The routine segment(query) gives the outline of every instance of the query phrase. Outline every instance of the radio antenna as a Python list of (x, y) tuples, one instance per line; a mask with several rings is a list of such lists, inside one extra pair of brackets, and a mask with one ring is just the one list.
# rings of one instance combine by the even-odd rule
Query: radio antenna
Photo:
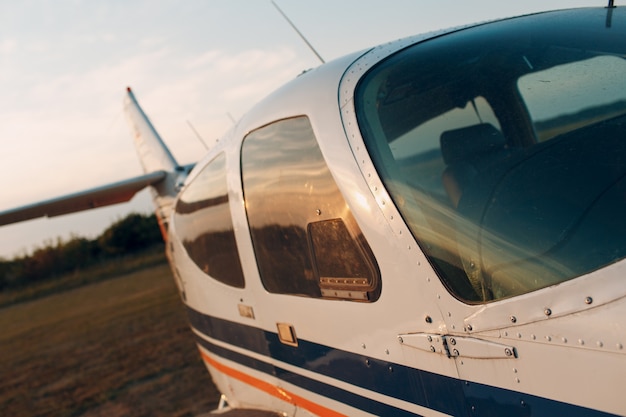
[(270, 0), (272, 4), (291, 26), (305, 43), (309, 48), (316, 56), (320, 61), (323, 65), (325, 62), (324, 60), (306, 38), (298, 29), (294, 24), (275, 2), (274, 0)]
[(609, 0), (608, 4), (607, 9), (606, 23), (605, 24), (607, 28), (611, 28), (612, 25), (612, 21), (613, 9), (617, 7), (614, 4), (614, 0)]
[(206, 143), (203, 139), (199, 133), (188, 119), (187, 122), (187, 123), (191, 129), (195, 134), (197, 138), (202, 144), (205, 148), (207, 151), (209, 148)]

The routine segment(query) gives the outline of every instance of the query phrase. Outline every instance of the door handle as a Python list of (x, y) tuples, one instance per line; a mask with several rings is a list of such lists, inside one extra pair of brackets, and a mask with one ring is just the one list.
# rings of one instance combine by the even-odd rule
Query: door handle
[(517, 358), (517, 352), (515, 347), (471, 337), (419, 333), (413, 334), (402, 334), (397, 337), (400, 343), (406, 346), (452, 357), (461, 357), (483, 359), (512, 359)]

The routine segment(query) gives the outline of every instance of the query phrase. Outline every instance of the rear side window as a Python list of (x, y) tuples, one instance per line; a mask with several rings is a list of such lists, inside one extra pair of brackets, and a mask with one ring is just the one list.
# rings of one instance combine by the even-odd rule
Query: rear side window
[(226, 178), (225, 154), (220, 154), (208, 164), (196, 178), (185, 188), (176, 204), (175, 213), (175, 225), (177, 232), (189, 256), (198, 267), (209, 276), (228, 285), (240, 288), (244, 288), (244, 279), (235, 239), (229, 205)]
[(325, 163), (309, 121), (307, 117), (297, 117), (276, 122), (252, 132), (244, 140), (242, 150), (242, 179), (248, 219), (257, 262), (263, 284), (269, 292), (314, 297), (374, 301), (380, 293), (380, 281), (377, 267), (371, 251)]

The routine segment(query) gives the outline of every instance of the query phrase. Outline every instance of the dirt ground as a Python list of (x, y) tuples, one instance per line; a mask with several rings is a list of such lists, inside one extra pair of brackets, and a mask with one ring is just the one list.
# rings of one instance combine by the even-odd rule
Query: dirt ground
[(37, 300), (0, 309), (0, 416), (195, 416), (215, 409), (219, 396), (199, 356), (169, 269), (166, 264)]

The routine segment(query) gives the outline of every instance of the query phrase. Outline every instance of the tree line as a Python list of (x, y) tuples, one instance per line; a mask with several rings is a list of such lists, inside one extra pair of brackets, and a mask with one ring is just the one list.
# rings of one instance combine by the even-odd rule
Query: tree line
[(137, 253), (163, 241), (155, 215), (147, 215), (132, 213), (114, 223), (99, 236), (92, 240), (82, 237), (73, 237), (66, 241), (58, 238), (56, 242), (47, 244), (43, 247), (37, 248), (30, 254), (22, 255), (10, 260), (4, 260), (0, 258), (0, 291), (22, 287), (41, 281), (50, 279), (128, 254)]

